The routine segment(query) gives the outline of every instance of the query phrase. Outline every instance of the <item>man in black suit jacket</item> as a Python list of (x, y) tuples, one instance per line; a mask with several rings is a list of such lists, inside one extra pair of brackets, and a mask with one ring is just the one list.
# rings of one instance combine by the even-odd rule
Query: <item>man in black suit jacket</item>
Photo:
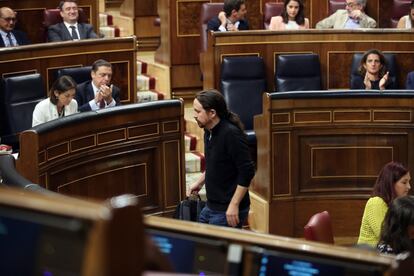
[(93, 80), (87, 81), (77, 85), (75, 98), (78, 104), (78, 110), (81, 112), (101, 109), (118, 105), (120, 105), (120, 89), (115, 86), (110, 84), (112, 76), (112, 65), (107, 61), (101, 59), (94, 62), (92, 66), (91, 76)]
[(0, 47), (9, 47), (22, 45), (31, 44), (25, 33), (14, 29), (16, 21), (16, 15), (17, 13), (10, 8), (6, 7), (1, 7), (0, 10)]
[(59, 3), (60, 14), (64, 22), (53, 25), (48, 28), (48, 41), (51, 42), (60, 41), (75, 40), (92, 38), (96, 38), (98, 37), (94, 31), (92, 25), (84, 23), (78, 23), (79, 13), (77, 4), (75, 0), (64, 0)]
[(249, 28), (247, 20), (245, 18), (247, 11), (245, 4), (245, 0), (225, 0), (224, 3), (223, 11), (219, 13), (219, 15), (209, 20), (207, 24), (207, 31), (223, 31), (221, 32), (229, 31), (248, 30)]

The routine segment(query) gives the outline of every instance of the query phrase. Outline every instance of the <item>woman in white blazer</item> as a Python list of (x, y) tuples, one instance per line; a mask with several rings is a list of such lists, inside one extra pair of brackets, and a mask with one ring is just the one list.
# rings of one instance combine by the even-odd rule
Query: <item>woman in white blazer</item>
[(77, 113), (78, 106), (76, 100), (74, 100), (76, 88), (76, 82), (69, 76), (60, 76), (53, 84), (49, 92), (49, 96), (47, 99), (43, 100), (36, 105), (33, 113), (32, 126), (47, 122), (58, 118)]

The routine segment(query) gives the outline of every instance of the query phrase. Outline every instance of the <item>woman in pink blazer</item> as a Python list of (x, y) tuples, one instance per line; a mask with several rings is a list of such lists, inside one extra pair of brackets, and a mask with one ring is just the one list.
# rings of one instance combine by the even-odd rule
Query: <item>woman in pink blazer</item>
[(272, 17), (269, 27), (270, 30), (290, 30), (305, 29), (309, 29), (309, 21), (304, 15), (304, 9), (303, 0), (284, 0), (284, 7), (282, 12), (280, 16), (276, 16)]

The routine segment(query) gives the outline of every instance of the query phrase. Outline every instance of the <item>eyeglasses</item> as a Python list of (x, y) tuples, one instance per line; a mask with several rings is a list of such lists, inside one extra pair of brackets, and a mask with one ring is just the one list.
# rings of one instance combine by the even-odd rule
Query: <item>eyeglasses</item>
[(17, 18), (15, 17), (9, 17), (3, 18), (5, 17), (0, 17), (2, 19), (8, 22), (14, 21), (12, 22), (17, 22)]
[(346, 2), (346, 6), (352, 8), (356, 5), (358, 5), (356, 3), (352, 2)]

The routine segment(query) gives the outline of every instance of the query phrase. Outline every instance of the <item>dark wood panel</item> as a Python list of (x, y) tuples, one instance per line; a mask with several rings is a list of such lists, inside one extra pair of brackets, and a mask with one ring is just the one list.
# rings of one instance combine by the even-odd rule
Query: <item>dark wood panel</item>
[(292, 91), (289, 98), (277, 93), (264, 95), (263, 114), (255, 117), (254, 123), (258, 144), (257, 172), (251, 189), (254, 194), (252, 208), (255, 215), (251, 220), (268, 221), (268, 231), (274, 234), (301, 237), (303, 233), (303, 227), (313, 213), (328, 210), (333, 218), (335, 237), (354, 237), (358, 235), (364, 205), (370, 195), (378, 173), (385, 164), (392, 160), (402, 162), (411, 170), (414, 166), (413, 144), (414, 140), (414, 131), (412, 114), (414, 110), (412, 91), (403, 94), (396, 92), (374, 94), (343, 90), (332, 92), (311, 92), (307, 98)]
[(48, 91), (53, 82), (56, 78), (56, 73), (60, 68), (71, 67), (90, 66), (96, 59), (104, 59), (110, 62), (113, 66), (113, 74), (112, 83), (121, 88), (121, 102), (125, 104), (136, 102), (136, 53), (135, 46), (136, 42), (135, 37), (125, 37), (123, 38), (93, 39), (76, 41), (60, 42), (23, 46), (15, 48), (4, 48), (0, 49), (0, 76), (3, 77), (20, 74), (27, 74), (36, 72), (42, 75), (46, 91)]
[(185, 178), (183, 122), (183, 102), (176, 100), (169, 100), (142, 104), (136, 104), (111, 108), (100, 112), (90, 112), (80, 113), (40, 125), (22, 133), (20, 139), (20, 155), (17, 161), (17, 168), (19, 172), (32, 181), (54, 191), (71, 195), (102, 199), (126, 193), (132, 194), (138, 197), (145, 213), (171, 214), (178, 203), (185, 196)]

